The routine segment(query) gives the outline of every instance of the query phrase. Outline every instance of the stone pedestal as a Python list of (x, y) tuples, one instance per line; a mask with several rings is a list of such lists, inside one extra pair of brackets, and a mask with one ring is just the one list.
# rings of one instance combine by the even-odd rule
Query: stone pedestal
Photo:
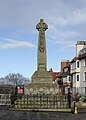
[(49, 72), (50, 71), (35, 71), (35, 72), (32, 76), (32, 83), (41, 83), (41, 84), (45, 83), (52, 84), (52, 77)]
[(35, 84), (31, 83), (30, 84), (25, 86), (25, 94), (58, 94), (58, 86), (56, 84), (42, 83), (33, 83)]

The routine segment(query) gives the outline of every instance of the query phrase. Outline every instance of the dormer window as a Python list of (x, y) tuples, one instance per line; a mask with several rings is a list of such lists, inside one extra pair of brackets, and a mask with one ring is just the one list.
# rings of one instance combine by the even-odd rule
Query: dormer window
[(64, 68), (64, 72), (68, 72), (68, 68)]

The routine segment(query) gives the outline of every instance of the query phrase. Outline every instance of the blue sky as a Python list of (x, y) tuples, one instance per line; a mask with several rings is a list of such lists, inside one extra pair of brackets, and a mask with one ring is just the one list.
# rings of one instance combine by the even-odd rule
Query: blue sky
[(60, 63), (62, 59), (70, 60), (75, 56), (76, 52), (75, 45), (77, 40), (86, 40), (86, 0), (0, 0), (0, 77), (4, 77), (6, 75), (10, 73), (20, 73), (24, 76), (30, 78), (36, 69), (37, 63), (37, 48), (38, 36), (38, 32), (36, 29), (36, 25), (42, 18), (48, 25), (48, 29), (46, 32), (47, 52), (47, 69), (52, 68), (54, 72), (55, 71), (60, 71)]

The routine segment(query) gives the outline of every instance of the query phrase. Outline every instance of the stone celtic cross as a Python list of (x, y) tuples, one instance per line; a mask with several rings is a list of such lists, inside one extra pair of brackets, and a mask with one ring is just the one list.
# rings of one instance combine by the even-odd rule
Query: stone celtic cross
[(46, 56), (46, 43), (45, 32), (48, 28), (48, 26), (44, 21), (43, 19), (40, 19), (40, 21), (36, 26), (36, 28), (39, 32), (38, 45), (38, 58), (37, 65), (38, 65), (37, 69), (40, 70), (47, 70), (47, 66), (46, 63), (47, 65)]
[(44, 89), (41, 88), (44, 83), (44, 87), (47, 82), (48, 83), (51, 84), (52, 82), (52, 77), (49, 72), (48, 70), (47, 72), (47, 57), (46, 53), (47, 55), (46, 48), (46, 39), (45, 32), (48, 28), (48, 26), (44, 21), (43, 19), (40, 19), (40, 22), (36, 25), (36, 29), (37, 29), (39, 33), (38, 37), (38, 41), (37, 56), (37, 69), (33, 75), (32, 76), (32, 81), (35, 85), (35, 82), (37, 86), (38, 85), (36, 89), (39, 89), (40, 92), (45, 92), (43, 90), (45, 89), (43, 88)]
[(48, 29), (48, 25), (45, 23), (43, 19), (40, 19), (40, 22), (36, 25), (36, 29), (39, 31), (46, 31)]

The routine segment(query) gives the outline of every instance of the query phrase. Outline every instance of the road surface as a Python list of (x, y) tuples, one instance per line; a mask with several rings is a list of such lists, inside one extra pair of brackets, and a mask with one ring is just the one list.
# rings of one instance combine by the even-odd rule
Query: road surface
[(65, 113), (51, 112), (35, 112), (21, 111), (14, 111), (4, 110), (0, 110), (0, 120), (86, 120), (86, 113), (73, 114), (71, 113)]

